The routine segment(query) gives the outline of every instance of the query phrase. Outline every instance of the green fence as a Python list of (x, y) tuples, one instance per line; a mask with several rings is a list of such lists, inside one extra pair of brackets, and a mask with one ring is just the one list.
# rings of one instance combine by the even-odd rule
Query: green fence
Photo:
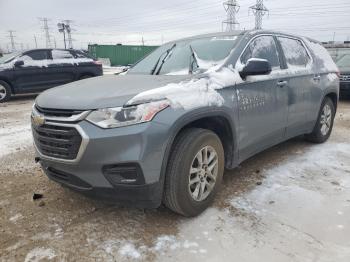
[(96, 58), (109, 58), (112, 66), (120, 66), (118, 65), (124, 66), (128, 65), (133, 64), (138, 61), (158, 47), (156, 46), (142, 46), (120, 45), (89, 45), (88, 50), (91, 55)]

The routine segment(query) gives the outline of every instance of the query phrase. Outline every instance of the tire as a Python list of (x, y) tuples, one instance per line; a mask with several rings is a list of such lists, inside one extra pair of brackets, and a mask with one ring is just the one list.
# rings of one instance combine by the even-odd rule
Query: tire
[(312, 133), (306, 135), (306, 139), (311, 142), (316, 143), (323, 143), (328, 140), (332, 131), (334, 122), (335, 112), (335, 107), (332, 100), (328, 97), (326, 97), (323, 101), (321, 105), (320, 111), (318, 116), (316, 124)]
[(83, 75), (78, 79), (80, 80), (87, 79), (93, 77), (90, 75)]
[(12, 93), (11, 91), (11, 87), (5, 82), (0, 80), (0, 103), (2, 103), (8, 101), (10, 98)]
[[(173, 211), (188, 217), (192, 217), (198, 215), (210, 206), (221, 184), (224, 171), (224, 152), (222, 144), (218, 136), (211, 131), (197, 128), (189, 128), (181, 132), (175, 140), (170, 156), (165, 177), (165, 185), (163, 201), (166, 206)], [(209, 159), (215, 157), (210, 161), (203, 161), (203, 169), (199, 167), (199, 160), (200, 156), (204, 156), (206, 151)], [(190, 187), (190, 178), (192, 182)], [(200, 172), (192, 172), (197, 170)]]

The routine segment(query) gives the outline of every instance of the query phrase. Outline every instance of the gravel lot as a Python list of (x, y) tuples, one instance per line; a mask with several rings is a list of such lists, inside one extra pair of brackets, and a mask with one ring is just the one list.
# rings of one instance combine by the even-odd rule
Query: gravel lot
[[(89, 199), (48, 180), (35, 163), (29, 124), (29, 118), (33, 97), (16, 99), (0, 107), (0, 261), (142, 261), (306, 261), (350, 261), (350, 101), (340, 102), (334, 131), (329, 142), (321, 145), (314, 145), (297, 138), (270, 149), (245, 162), (237, 169), (225, 173), (223, 187), (213, 206), (197, 218), (189, 219), (180, 217), (163, 208), (156, 210), (142, 210), (116, 206)], [(44, 197), (40, 200), (32, 201), (32, 193), (41, 193)]]

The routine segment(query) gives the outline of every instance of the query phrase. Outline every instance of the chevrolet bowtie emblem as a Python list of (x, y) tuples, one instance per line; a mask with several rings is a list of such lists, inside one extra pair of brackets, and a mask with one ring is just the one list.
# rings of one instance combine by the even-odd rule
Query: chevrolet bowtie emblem
[(36, 126), (41, 126), (45, 124), (45, 119), (43, 115), (33, 115), (32, 118), (33, 124)]

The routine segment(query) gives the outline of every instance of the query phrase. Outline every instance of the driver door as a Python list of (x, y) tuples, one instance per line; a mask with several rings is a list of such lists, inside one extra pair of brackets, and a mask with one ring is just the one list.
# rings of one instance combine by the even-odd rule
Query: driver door
[(236, 86), (236, 91), (238, 100), (239, 126), (239, 138), (238, 142), (239, 152), (239, 159), (242, 161), (259, 152), (271, 146), (280, 142), (284, 138), (287, 119), (288, 95), (286, 82), (277, 75), (281, 68), (281, 62), (275, 39), (270, 35), (262, 35), (253, 39), (242, 54), (240, 60), (240, 64), (246, 64), (250, 58), (266, 59), (272, 67), (272, 71), (269, 75), (255, 76), (247, 76), (245, 83)]
[(16, 86), (20, 91), (22, 93), (26, 93), (37, 92), (46, 89), (50, 81), (51, 76), (50, 76), (48, 67), (49, 55), (49, 50), (33, 50), (25, 53), (16, 60), (25, 62), (23, 65), (17, 66), (14, 68), (14, 72), (16, 84)]

